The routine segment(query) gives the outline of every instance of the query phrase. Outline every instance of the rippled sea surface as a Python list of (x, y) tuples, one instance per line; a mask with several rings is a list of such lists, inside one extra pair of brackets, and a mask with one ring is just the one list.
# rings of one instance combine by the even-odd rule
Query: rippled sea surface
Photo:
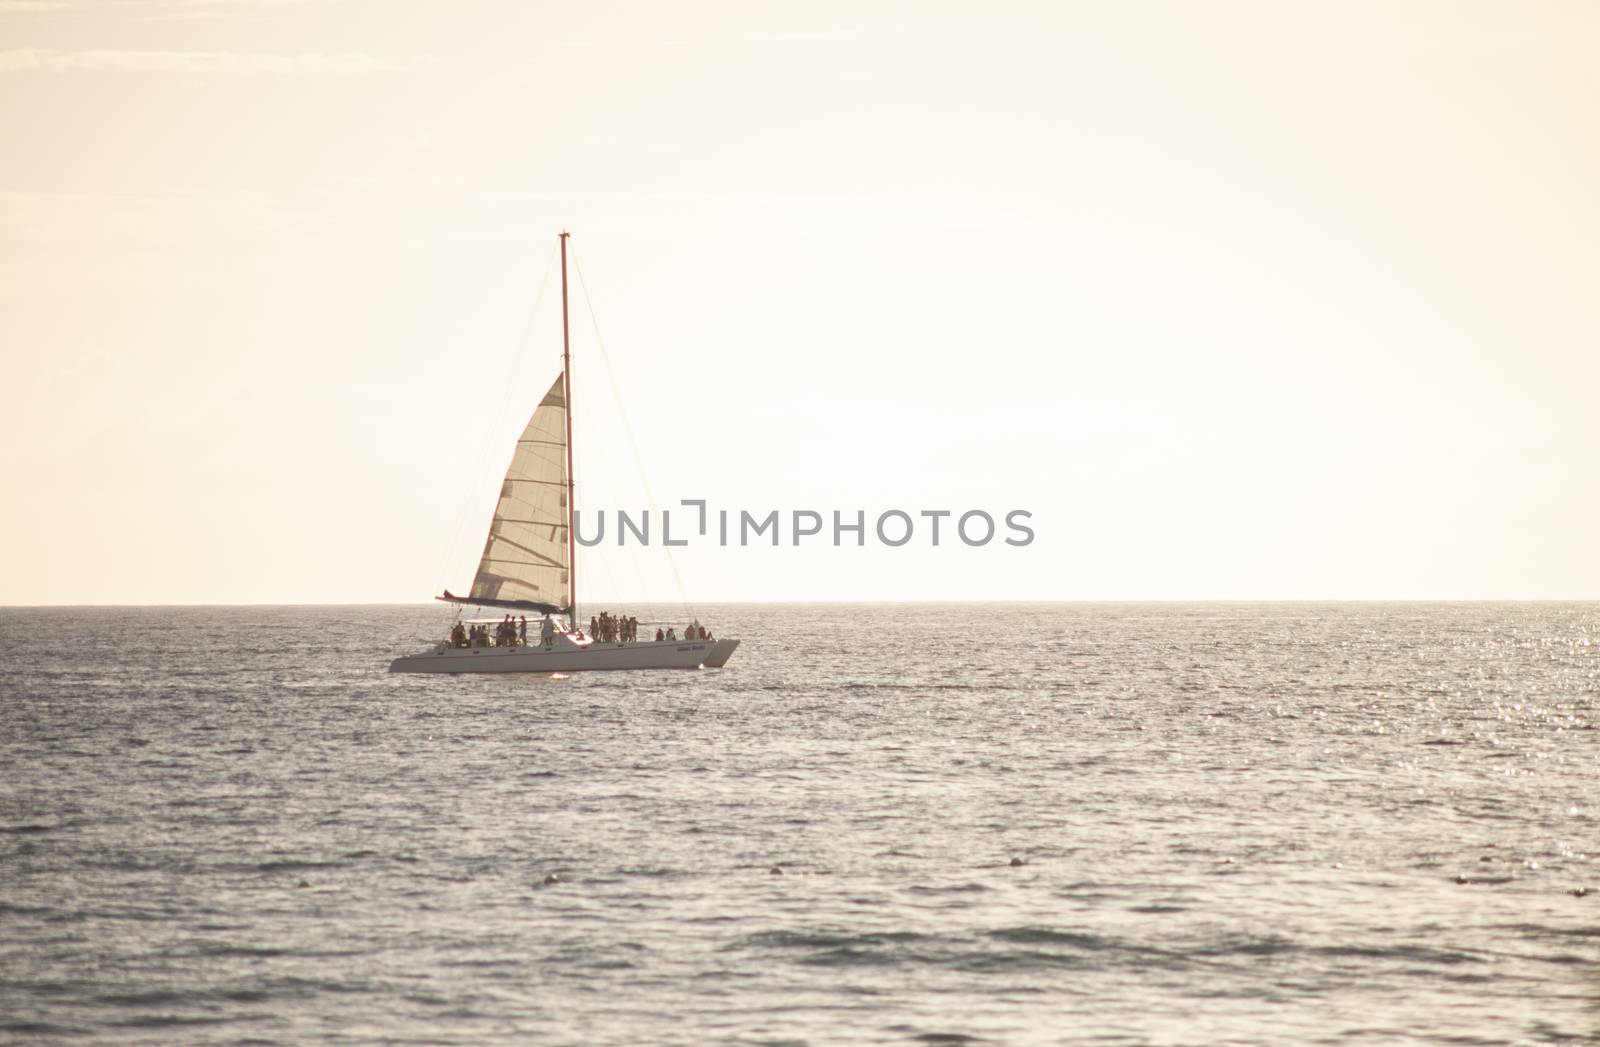
[(441, 636), (449, 618), (419, 607), (0, 610), (0, 1039), (21, 1042), (748, 1044), (1597, 1042), (1600, 1027), (1600, 604), (1188, 605), (700, 607), (715, 632), (745, 641), (726, 670), (543, 677), (388, 675), (387, 660)]

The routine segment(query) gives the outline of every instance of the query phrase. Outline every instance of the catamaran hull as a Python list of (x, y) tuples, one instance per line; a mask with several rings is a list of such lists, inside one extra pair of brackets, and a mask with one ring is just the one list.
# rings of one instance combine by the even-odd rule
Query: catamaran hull
[(703, 664), (710, 668), (722, 668), (732, 656), (740, 641), (736, 639), (726, 639), (713, 642), (711, 651)]
[(580, 647), (563, 646), (548, 650), (540, 647), (473, 648), (467, 649), (447, 648), (396, 659), (390, 665), (390, 672), (439, 673), (479, 673), (502, 672), (545, 673), (588, 671), (660, 669), (694, 669), (702, 666), (719, 667), (724, 666), (738, 644), (738, 640), (671, 642), (618, 645), (591, 644)]

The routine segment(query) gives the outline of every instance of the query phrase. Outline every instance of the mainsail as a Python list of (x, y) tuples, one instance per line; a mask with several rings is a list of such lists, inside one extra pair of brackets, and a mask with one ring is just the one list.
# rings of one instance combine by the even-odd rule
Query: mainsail
[(482, 605), (520, 608), (546, 613), (568, 612), (569, 536), (565, 376), (558, 377), (532, 415), (518, 442), (502, 487), (481, 560), (467, 600), (453, 599)]

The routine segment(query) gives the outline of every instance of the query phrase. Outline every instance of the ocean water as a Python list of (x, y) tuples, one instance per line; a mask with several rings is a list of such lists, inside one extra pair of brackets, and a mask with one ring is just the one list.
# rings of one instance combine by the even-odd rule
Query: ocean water
[(717, 633), (745, 640), (728, 669), (701, 672), (461, 677), (388, 675), (387, 660), (443, 635), (441, 611), (420, 607), (0, 610), (0, 1040), (28, 1043), (827, 1044), (1556, 1043), (1600, 1040), (1600, 604), (728, 606), (698, 609)]

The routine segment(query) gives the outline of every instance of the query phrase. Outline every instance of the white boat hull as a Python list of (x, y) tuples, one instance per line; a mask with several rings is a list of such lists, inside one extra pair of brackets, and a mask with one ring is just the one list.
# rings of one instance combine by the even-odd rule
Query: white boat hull
[(442, 645), (429, 652), (395, 659), (389, 667), (391, 672), (442, 673), (482, 673), (493, 672), (562, 673), (582, 671), (659, 669), (691, 669), (724, 666), (738, 645), (739, 640), (650, 642), (624, 644), (578, 643), (561, 636), (551, 647), (533, 646), (454, 648)]
[(712, 650), (704, 663), (705, 667), (716, 668), (722, 668), (732, 656), (740, 641), (736, 639), (727, 639), (712, 641)]

